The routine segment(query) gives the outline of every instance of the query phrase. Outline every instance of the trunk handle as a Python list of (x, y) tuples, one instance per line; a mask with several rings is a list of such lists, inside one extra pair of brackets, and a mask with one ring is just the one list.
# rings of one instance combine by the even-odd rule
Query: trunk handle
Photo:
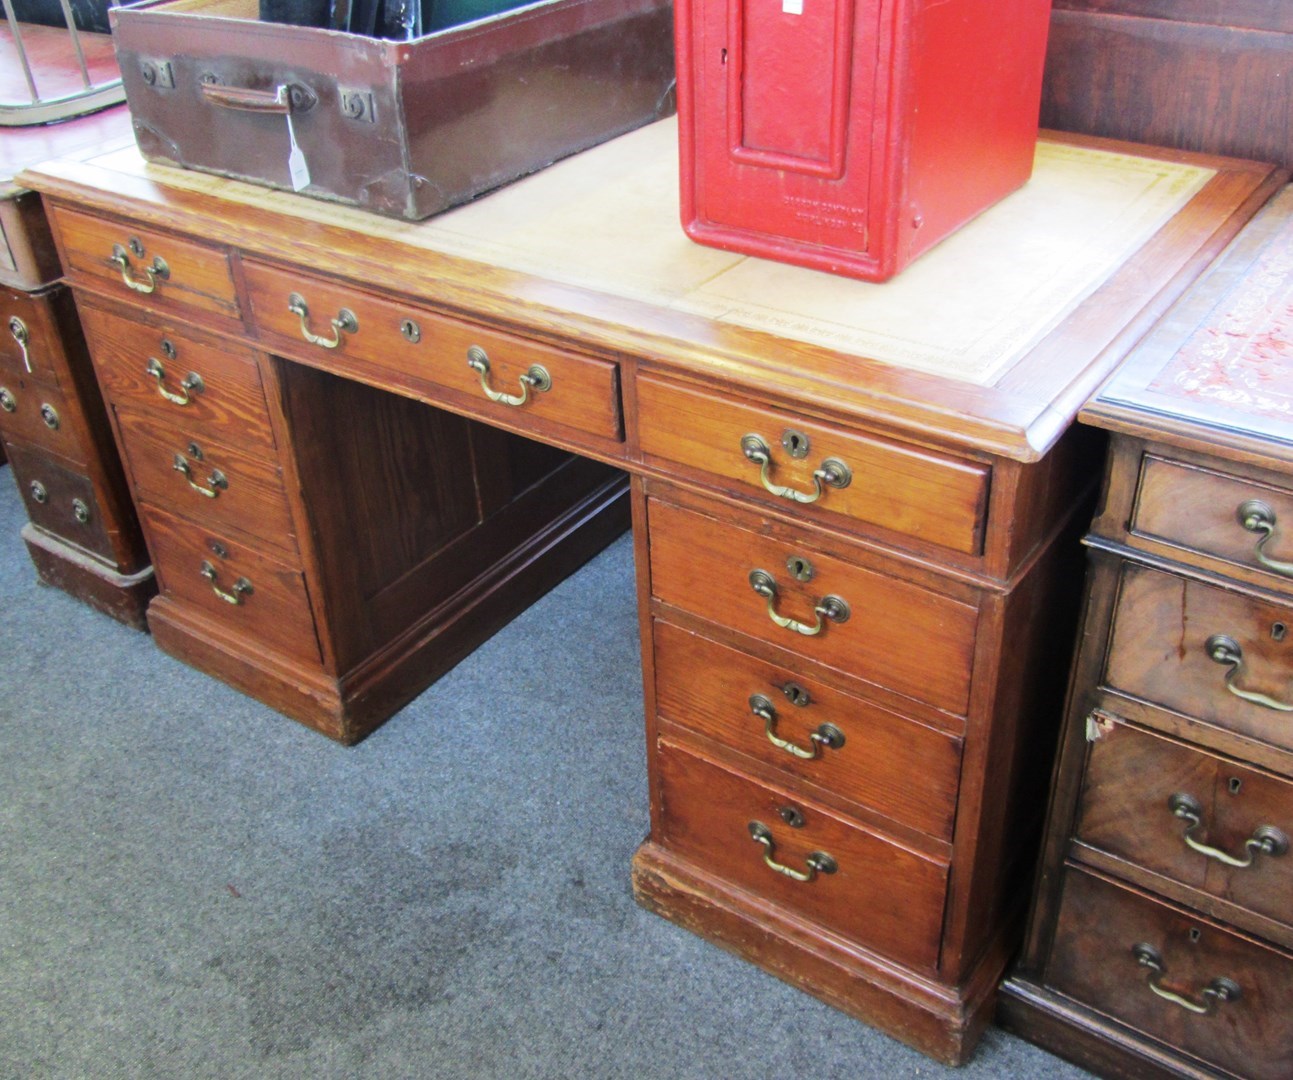
[(221, 107), (244, 111), (285, 115), (307, 111), (317, 102), (317, 97), (309, 88), (298, 83), (280, 84), (272, 91), (264, 91), (225, 85), (214, 81), (213, 77), (208, 76), (202, 79), (199, 85), (200, 92), (208, 102)]

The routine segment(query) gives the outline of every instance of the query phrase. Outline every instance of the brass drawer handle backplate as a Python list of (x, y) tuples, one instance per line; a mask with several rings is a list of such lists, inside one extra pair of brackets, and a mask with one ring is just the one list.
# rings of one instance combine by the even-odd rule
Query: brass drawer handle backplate
[(1138, 964), (1148, 969), (1147, 983), (1152, 992), (1161, 998), (1197, 1015), (1211, 1015), (1219, 1004), (1238, 1001), (1242, 995), (1240, 986), (1231, 979), (1221, 976), (1212, 979), (1199, 995), (1205, 1000), (1200, 1003), (1162, 986), (1161, 981), (1166, 971), (1161, 953), (1151, 945), (1142, 942), (1133, 946), (1131, 951)]
[(763, 861), (771, 870), (802, 883), (812, 882), (818, 874), (834, 874), (839, 869), (835, 859), (827, 853), (816, 851), (811, 853), (806, 860), (807, 870), (801, 871), (775, 861), (775, 842), (770, 829), (760, 821), (750, 821), (747, 827), (753, 840), (764, 847)]
[(765, 735), (770, 743), (794, 757), (803, 760), (812, 760), (818, 758), (823, 747), (838, 750), (845, 744), (845, 735), (836, 725), (824, 722), (808, 735), (812, 748), (806, 749), (776, 735), (777, 714), (772, 701), (764, 695), (756, 693), (749, 697), (749, 705), (753, 715), (764, 721)]
[(149, 358), (145, 371), (156, 380), (158, 392), (165, 400), (181, 406), (187, 406), (191, 401), (191, 395), (203, 393), (205, 386), (202, 378), (197, 372), (189, 372), (180, 382), (180, 392), (169, 391), (164, 384), (166, 373), (163, 364), (155, 358)]
[(33, 370), (30, 360), (28, 348), (29, 340), (29, 332), (24, 322), (18, 316), (11, 316), (8, 321), (8, 330), (20, 348), (23, 364), (27, 373), (31, 374)]
[[(158, 281), (168, 279), (170, 274), (169, 267), (159, 255), (154, 257), (150, 266), (143, 268), (142, 273), (146, 281), (135, 278), (130, 256), (125, 247), (119, 244), (114, 244), (108, 263), (119, 268), (124, 283), (131, 289), (139, 293), (150, 294), (156, 290)], [(142, 247), (138, 246), (138, 252), (142, 254)]]
[(1226, 689), (1240, 699), (1274, 710), (1284, 712), (1293, 712), (1293, 705), (1254, 691), (1245, 690), (1235, 685), (1243, 666), (1243, 655), (1241, 647), (1235, 639), (1225, 635), (1217, 634), (1209, 637), (1205, 643), (1205, 648), (1210, 658), (1218, 664), (1229, 665), (1230, 669), (1225, 676)]
[(740, 442), (741, 451), (747, 459), (760, 466), (760, 481), (766, 490), (776, 496), (801, 504), (811, 504), (821, 499), (827, 486), (842, 490), (851, 483), (852, 475), (850, 468), (838, 458), (827, 458), (813, 473), (814, 490), (809, 494), (792, 488), (774, 483), (771, 478), (772, 460), (769, 443), (759, 434), (750, 433), (743, 436)]
[(521, 387), (521, 394), (509, 394), (492, 389), (489, 384), (490, 362), (485, 350), (473, 344), (467, 351), (467, 362), (469, 367), (479, 375), (482, 389), (489, 400), (513, 407), (523, 406), (529, 398), (531, 389), (539, 393), (546, 392), (552, 388), (552, 380), (548, 371), (540, 365), (532, 365), (525, 374), (518, 377)]
[(243, 604), (243, 597), (253, 594), (254, 590), (252, 584), (244, 577), (240, 577), (234, 584), (231, 591), (226, 591), (219, 586), (217, 581), (218, 573), (216, 569), (210, 561), (203, 559), (199, 574), (208, 580), (215, 595), (220, 599), (232, 605), (237, 606)]
[(1284, 576), (1293, 577), (1293, 562), (1276, 560), (1266, 555), (1263, 549), (1275, 536), (1277, 520), (1274, 511), (1267, 503), (1254, 499), (1243, 502), (1237, 509), (1236, 516), (1242, 527), (1247, 531), (1262, 534), (1255, 546), (1254, 553), (1258, 562), (1267, 569)]
[(1265, 825), (1257, 827), (1244, 845), (1246, 856), (1238, 858), (1218, 849), (1204, 844), (1194, 838), (1192, 833), (1202, 825), (1202, 805), (1188, 793), (1178, 792), (1169, 797), (1168, 808), (1174, 816), (1188, 823), (1183, 838), (1187, 846), (1199, 853), (1231, 867), (1246, 868), (1252, 866), (1257, 855), (1264, 854), (1271, 857), (1282, 856), (1288, 851), (1289, 841), (1285, 832), (1273, 826)]
[(749, 572), (748, 579), (753, 591), (766, 599), (768, 616), (773, 623), (780, 627), (805, 636), (815, 636), (821, 633), (827, 621), (832, 621), (838, 624), (847, 621), (851, 613), (849, 605), (840, 597), (833, 595), (824, 596), (813, 608), (818, 617), (814, 625), (809, 625), (777, 613), (775, 608), (778, 592), (776, 581), (764, 570), (756, 569)]
[(343, 333), (356, 334), (359, 329), (357, 318), (353, 312), (346, 308), (339, 309), (337, 316), (329, 321), (333, 332), (331, 338), (325, 338), (312, 332), (308, 327), (309, 310), (305, 300), (300, 294), (293, 292), (288, 297), (288, 310), (300, 318), (300, 330), (303, 337), (307, 342), (328, 349), (336, 349), (341, 343)]

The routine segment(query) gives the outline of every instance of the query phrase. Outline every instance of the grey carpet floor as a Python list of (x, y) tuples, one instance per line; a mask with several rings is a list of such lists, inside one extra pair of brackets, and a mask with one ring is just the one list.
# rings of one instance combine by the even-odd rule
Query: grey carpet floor
[(636, 906), (629, 891), (628, 860), (648, 827), (631, 548), (627, 536), (522, 615), (359, 746), (344, 749), (162, 654), (149, 639), (38, 583), (18, 534), (24, 513), (8, 466), (0, 478), (0, 1076), (7, 1078), (652, 1078), (1039, 1077), (1066, 1080), (1086, 1074), (994, 1028), (966, 1068), (950, 1071)]

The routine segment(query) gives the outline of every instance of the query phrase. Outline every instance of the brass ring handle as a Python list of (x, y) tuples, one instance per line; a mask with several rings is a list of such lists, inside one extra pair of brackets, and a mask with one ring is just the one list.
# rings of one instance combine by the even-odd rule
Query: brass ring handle
[(170, 272), (167, 263), (158, 255), (153, 258), (151, 266), (143, 268), (142, 273), (146, 279), (145, 281), (137, 280), (133, 275), (133, 269), (130, 257), (125, 248), (118, 244), (114, 244), (111, 256), (107, 263), (114, 265), (120, 270), (123, 281), (130, 289), (145, 294), (150, 294), (155, 291), (159, 279), (168, 279)]
[(1275, 560), (1264, 553), (1264, 546), (1275, 537), (1277, 520), (1274, 510), (1262, 500), (1246, 500), (1237, 508), (1236, 517), (1246, 531), (1263, 534), (1254, 547), (1254, 553), (1257, 560), (1262, 566), (1284, 576), (1293, 577), (1293, 562)]
[(851, 611), (846, 601), (835, 595), (826, 595), (813, 607), (818, 619), (812, 627), (790, 617), (779, 615), (775, 609), (778, 591), (775, 579), (765, 571), (756, 568), (750, 572), (748, 579), (753, 591), (767, 600), (767, 613), (772, 622), (778, 626), (805, 636), (815, 636), (821, 633), (827, 621), (842, 623), (849, 619)]
[(811, 853), (806, 859), (807, 871), (801, 871), (775, 861), (775, 842), (770, 829), (759, 821), (751, 821), (747, 826), (753, 840), (764, 847), (763, 861), (771, 869), (798, 882), (805, 883), (813, 881), (818, 873), (832, 874), (838, 871), (838, 865), (835, 859), (827, 853), (816, 851)]
[(217, 498), (222, 490), (228, 490), (228, 479), (219, 469), (212, 469), (207, 481), (210, 487), (205, 487), (193, 479), (191, 468), (182, 454), (175, 453), (172, 468), (183, 475), (192, 489), (209, 498)]
[(547, 392), (552, 387), (552, 380), (548, 371), (540, 365), (533, 365), (519, 379), (522, 389), (519, 395), (509, 394), (492, 389), (489, 385), (490, 361), (485, 351), (481, 347), (473, 345), (467, 350), (467, 362), (469, 367), (478, 373), (483, 391), (491, 401), (514, 407), (522, 406), (528, 401), (531, 388), (536, 392)]
[(203, 560), (200, 571), (200, 575), (208, 580), (215, 595), (224, 601), (232, 605), (237, 606), (242, 604), (244, 596), (251, 595), (254, 591), (251, 583), (244, 577), (239, 578), (234, 584), (231, 591), (226, 591), (217, 584), (218, 571), (208, 560)]
[(23, 364), (27, 373), (33, 373), (28, 350), (29, 338), (29, 333), (24, 321), (17, 316), (11, 316), (8, 321), (8, 330), (20, 348)]
[(146, 373), (156, 379), (159, 394), (166, 400), (183, 407), (191, 402), (191, 394), (201, 394), (205, 388), (203, 379), (197, 372), (189, 372), (180, 383), (180, 393), (166, 389), (164, 382), (166, 373), (163, 364), (155, 358), (149, 358), (146, 367)]
[(749, 697), (749, 705), (753, 715), (764, 721), (765, 734), (769, 742), (778, 748), (801, 760), (812, 760), (818, 758), (823, 747), (834, 749), (840, 749), (845, 744), (845, 736), (839, 728), (829, 723), (821, 723), (809, 736), (812, 748), (806, 749), (776, 734), (777, 713), (770, 699), (764, 695), (755, 693)]
[(299, 317), (301, 334), (307, 342), (328, 349), (336, 349), (341, 343), (343, 333), (357, 334), (359, 328), (357, 319), (353, 312), (346, 308), (339, 309), (337, 316), (329, 321), (334, 332), (331, 338), (325, 338), (312, 332), (308, 326), (309, 309), (304, 299), (299, 293), (290, 293), (288, 300), (288, 310)]
[(1243, 996), (1240, 986), (1231, 979), (1222, 976), (1214, 977), (1199, 995), (1205, 1000), (1200, 1003), (1162, 986), (1161, 981), (1166, 972), (1162, 956), (1153, 946), (1142, 942), (1133, 946), (1131, 951), (1138, 964), (1148, 969), (1147, 984), (1154, 994), (1197, 1015), (1211, 1015), (1219, 1004), (1237, 1001)]
[(1174, 816), (1188, 823), (1183, 838), (1187, 846), (1199, 853), (1231, 867), (1246, 868), (1252, 866), (1258, 853), (1273, 857), (1283, 855), (1289, 850), (1288, 836), (1275, 826), (1265, 825), (1257, 827), (1244, 845), (1246, 855), (1240, 859), (1217, 848), (1201, 843), (1191, 835), (1202, 824), (1202, 805), (1188, 793), (1178, 792), (1170, 796), (1167, 806)]
[(768, 442), (757, 434), (750, 433), (743, 436), (740, 444), (742, 452), (747, 459), (760, 466), (760, 481), (767, 491), (774, 495), (801, 504), (811, 504), (821, 499), (825, 492), (825, 487), (844, 488), (851, 484), (852, 474), (850, 468), (838, 458), (827, 458), (813, 474), (814, 489), (812, 493), (805, 493), (792, 488), (774, 483), (769, 475), (772, 465), (771, 451)]
[(1284, 712), (1293, 712), (1293, 705), (1254, 691), (1245, 690), (1235, 685), (1243, 666), (1243, 656), (1241, 647), (1236, 640), (1226, 635), (1211, 635), (1204, 644), (1210, 659), (1220, 664), (1231, 666), (1225, 677), (1225, 688), (1240, 699), (1274, 710)]

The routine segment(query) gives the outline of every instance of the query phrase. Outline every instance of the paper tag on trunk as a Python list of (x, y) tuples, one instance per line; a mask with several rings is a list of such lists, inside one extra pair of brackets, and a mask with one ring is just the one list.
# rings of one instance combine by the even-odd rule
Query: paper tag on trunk
[(290, 180), (294, 191), (300, 191), (309, 185), (311, 181), (308, 167), (304, 153), (298, 143), (295, 135), (291, 113), (286, 114), (290, 147), (288, 163)]

